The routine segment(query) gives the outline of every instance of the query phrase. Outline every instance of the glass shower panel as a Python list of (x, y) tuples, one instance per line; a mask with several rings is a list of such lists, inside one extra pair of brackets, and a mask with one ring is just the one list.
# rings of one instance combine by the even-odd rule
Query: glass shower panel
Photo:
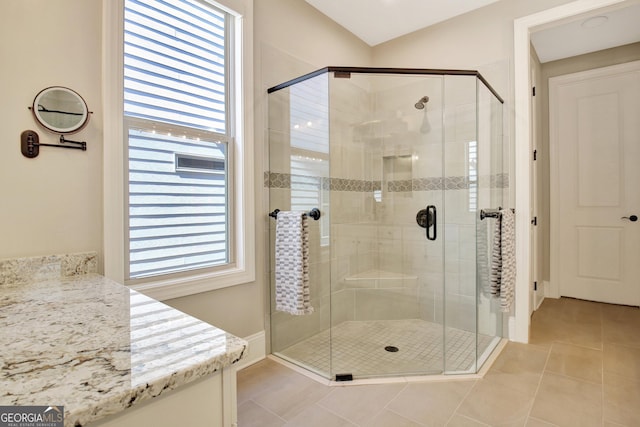
[[(330, 204), (328, 183), (330, 163), (329, 142), (329, 104), (327, 74), (322, 74), (273, 93), (269, 95), (269, 172), (266, 178), (269, 189), (269, 211), (280, 210), (307, 211), (317, 207), (323, 214), (317, 222), (308, 217), (309, 237), (309, 277), (312, 313), (305, 315), (292, 315), (275, 309), (275, 289), (271, 290), (271, 352), (291, 362), (328, 378), (330, 370), (330, 275), (329, 236)], [(271, 284), (275, 287), (275, 274), (274, 249), (275, 245), (271, 244)], [(270, 242), (275, 242), (276, 220), (270, 219)]]
[(478, 200), (478, 178), (477, 167), (479, 143), (477, 135), (476, 86), (476, 76), (455, 76), (445, 76), (445, 104), (444, 171), (445, 203), (446, 209), (443, 216), (445, 265), (444, 270), (444, 309), (445, 313), (444, 332), (444, 373), (466, 373), (475, 372), (476, 350), (476, 275), (475, 218)]
[(503, 334), (503, 318), (500, 308), (500, 299), (492, 297), (490, 289), (490, 276), (491, 244), (496, 222), (492, 219), (480, 220), (479, 210), (486, 208), (497, 209), (505, 205), (503, 198), (503, 191), (509, 185), (503, 166), (503, 111), (502, 104), (481, 81), (478, 81), (478, 185), (477, 189), (478, 199), (478, 211), (476, 215), (477, 288), (478, 292), (477, 305), (478, 338), (477, 347), (477, 367), (482, 365)]
[(502, 121), (502, 102), (475, 71), (384, 69), (332, 67), (317, 71), (269, 89), (269, 168), (264, 180), (269, 192), (269, 211), (282, 210), (309, 211), (317, 207), (322, 214), (318, 221), (309, 220), (309, 278), (312, 314), (294, 315), (276, 310), (275, 256), (275, 240), (276, 220), (269, 219), (271, 302), (269, 329), (271, 353), (329, 379), (340, 380), (409, 375), (475, 373), (502, 336), (503, 321), (498, 298), (489, 294), (490, 243), (496, 221), (479, 219), (480, 209), (504, 207), (503, 192), (509, 183), (503, 166)]
[(442, 208), (442, 76), (408, 76), (369, 74), (334, 75), (330, 72), (331, 186), (331, 295), (332, 313), (331, 342), (332, 376), (349, 374), (356, 378), (434, 373), (442, 373), (442, 273), (443, 259), (441, 226), (435, 223), (428, 231), (433, 240), (427, 239), (427, 230), (416, 223), (418, 211), (439, 215)]

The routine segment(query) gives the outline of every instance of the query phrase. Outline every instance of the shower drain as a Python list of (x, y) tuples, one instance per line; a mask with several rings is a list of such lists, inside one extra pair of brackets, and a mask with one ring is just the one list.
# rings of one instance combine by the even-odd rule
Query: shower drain
[(398, 352), (399, 350), (399, 348), (395, 346), (386, 346), (385, 349), (388, 352)]

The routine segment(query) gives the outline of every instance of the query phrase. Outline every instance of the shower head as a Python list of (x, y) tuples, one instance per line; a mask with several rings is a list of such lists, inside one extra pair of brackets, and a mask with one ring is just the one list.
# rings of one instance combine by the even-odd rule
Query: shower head
[(420, 98), (418, 102), (414, 104), (415, 108), (420, 110), (425, 108), (426, 103), (429, 101), (429, 97), (427, 96), (422, 96), (424, 97)]

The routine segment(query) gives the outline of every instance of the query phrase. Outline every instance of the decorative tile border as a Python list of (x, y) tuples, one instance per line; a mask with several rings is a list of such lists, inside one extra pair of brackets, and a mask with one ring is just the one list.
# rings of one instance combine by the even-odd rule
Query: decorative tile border
[[(472, 183), (467, 176), (453, 176), (447, 177), (418, 178), (407, 180), (388, 181), (386, 190), (390, 192), (427, 191), (452, 190), (464, 190), (469, 189)], [(382, 183), (378, 181), (355, 180), (353, 179), (317, 177), (322, 180), (322, 188), (334, 191), (365, 192), (378, 191), (382, 189)], [(292, 175), (283, 173), (273, 173), (265, 172), (264, 186), (268, 188), (280, 188), (287, 189), (291, 188), (291, 181)], [(498, 174), (489, 176), (481, 176), (478, 181), (478, 185), (482, 188), (509, 188), (509, 178), (508, 174)]]
[(381, 190), (381, 183), (378, 181), (370, 181), (349, 179), (335, 178), (329, 178), (330, 182), (330, 189), (333, 191), (340, 191), (363, 192), (370, 192), (374, 191)]
[(92, 273), (97, 273), (97, 252), (88, 252), (86, 253), (81, 253), (10, 259), (0, 260), (0, 285), (18, 284), (41, 281)]

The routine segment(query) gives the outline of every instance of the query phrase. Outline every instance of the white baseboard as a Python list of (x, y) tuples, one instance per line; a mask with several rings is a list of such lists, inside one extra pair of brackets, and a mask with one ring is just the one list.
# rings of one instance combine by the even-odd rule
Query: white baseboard
[(244, 338), (248, 343), (248, 348), (247, 353), (240, 361), (237, 365), (237, 369), (241, 369), (251, 365), (262, 360), (266, 357), (266, 335), (264, 330), (257, 333)]

